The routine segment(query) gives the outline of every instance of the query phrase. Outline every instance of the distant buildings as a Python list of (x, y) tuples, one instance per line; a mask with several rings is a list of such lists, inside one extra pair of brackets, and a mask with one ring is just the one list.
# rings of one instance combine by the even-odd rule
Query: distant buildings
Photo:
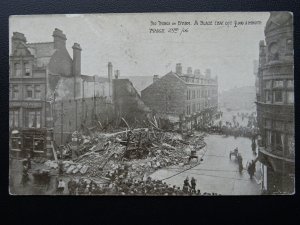
[(176, 71), (172, 73), (172, 71), (160, 78), (157, 74), (153, 76), (153, 83), (143, 90), (142, 90), (141, 95), (142, 99), (147, 106), (159, 117), (170, 121), (179, 124), (179, 121), (186, 121), (189, 127), (202, 124), (208, 122), (216, 112), (218, 107), (218, 82), (217, 77), (213, 78), (211, 76), (211, 72), (208, 68), (205, 72), (205, 75), (201, 74), (199, 70), (195, 70), (193, 74), (192, 67), (188, 67), (186, 75), (182, 71), (182, 67), (179, 62), (176, 66)]
[(232, 110), (251, 110), (251, 109), (255, 110), (255, 101), (256, 97), (255, 92), (255, 87), (253, 86), (244, 86), (246, 87), (241, 87), (235, 88), (221, 92), (219, 96), (219, 103), (220, 107)]
[(265, 29), (265, 42), (260, 40), (259, 47), (259, 63), (257, 89), (257, 118), (260, 131), (261, 140), (259, 142), (259, 159), (263, 166), (263, 189), (269, 193), (293, 193), (295, 190), (295, 144), (294, 129), (295, 125), (294, 120), (294, 88), (293, 29), (293, 15), (287, 12), (271, 12), (270, 18), (267, 22)]

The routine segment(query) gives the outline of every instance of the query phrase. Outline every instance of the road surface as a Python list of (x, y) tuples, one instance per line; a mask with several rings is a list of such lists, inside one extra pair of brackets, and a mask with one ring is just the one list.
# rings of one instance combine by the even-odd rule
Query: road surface
[[(234, 155), (230, 161), (229, 156), (230, 151), (237, 147), (239, 148), (239, 152), (242, 154), (244, 167), (246, 167), (247, 161), (250, 161), (256, 157), (253, 153), (251, 147), (251, 140), (247, 138), (241, 137), (236, 138), (232, 137), (226, 137), (219, 135), (208, 135), (205, 139), (206, 144), (207, 142), (206, 152), (203, 153), (203, 161), (198, 165), (193, 168), (163, 181), (169, 184), (179, 186), (182, 188), (184, 179), (188, 176), (189, 178), (194, 177), (197, 181), (196, 189), (200, 189), (202, 193), (207, 192), (211, 193), (213, 192), (224, 195), (260, 195), (261, 186), (260, 183), (261, 178), (260, 171), (260, 163), (256, 162), (256, 172), (254, 180), (250, 180), (249, 175), (246, 169), (240, 174), (238, 171), (238, 164), (234, 157)], [(178, 166), (166, 169), (162, 169), (157, 171), (150, 176), (154, 179), (164, 179), (176, 174), (181, 171), (182, 171), (187, 167), (181, 167)], [(190, 163), (196, 165), (197, 162)]]

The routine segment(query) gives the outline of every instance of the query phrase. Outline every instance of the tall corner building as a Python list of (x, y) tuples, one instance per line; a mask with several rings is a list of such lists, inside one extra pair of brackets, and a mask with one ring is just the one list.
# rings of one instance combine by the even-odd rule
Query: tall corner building
[(257, 117), (260, 133), (260, 137), (258, 142), (259, 150), (259, 159), (262, 164), (263, 170), (263, 175), (262, 188), (266, 193), (271, 194), (279, 193), (284, 194), (292, 194), (295, 190), (295, 144), (294, 129), (295, 125), (294, 118), (294, 63), (293, 40), (293, 15), (288, 12), (271, 12), (265, 28), (265, 40), (260, 41), (259, 46), (259, 65), (257, 75), (256, 89), (257, 103)]

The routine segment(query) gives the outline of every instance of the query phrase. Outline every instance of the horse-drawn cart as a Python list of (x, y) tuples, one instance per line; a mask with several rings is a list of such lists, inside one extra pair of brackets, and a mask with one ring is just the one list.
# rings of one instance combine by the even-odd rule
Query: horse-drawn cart
[(241, 173), (243, 169), (243, 159), (241, 155), (238, 151), (238, 148), (237, 148), (232, 151), (230, 151), (229, 156), (230, 160), (232, 155), (236, 157), (235, 158), (237, 161), (239, 165), (239, 172)]
[(233, 154), (234, 157), (235, 155), (235, 157), (237, 160), (240, 155), (239, 151), (238, 153), (238, 148), (237, 148), (232, 151), (230, 151), (229, 156), (230, 160)]

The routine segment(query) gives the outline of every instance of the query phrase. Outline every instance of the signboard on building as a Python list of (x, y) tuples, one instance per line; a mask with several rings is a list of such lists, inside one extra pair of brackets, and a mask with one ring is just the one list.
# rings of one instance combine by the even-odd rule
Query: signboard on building
[(31, 108), (40, 108), (42, 107), (42, 103), (40, 102), (10, 102), (9, 105), (10, 108), (15, 107)]
[(174, 115), (168, 115), (167, 117), (170, 121), (170, 122), (174, 123), (179, 122), (179, 117)]

